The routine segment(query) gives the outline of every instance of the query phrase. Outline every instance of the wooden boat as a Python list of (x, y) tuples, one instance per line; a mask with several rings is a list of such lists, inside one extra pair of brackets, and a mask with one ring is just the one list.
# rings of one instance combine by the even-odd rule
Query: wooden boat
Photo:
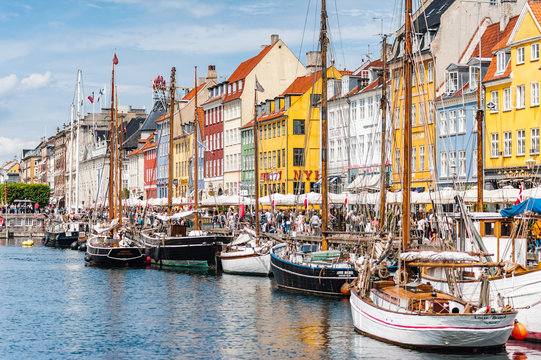
[(70, 248), (73, 242), (79, 241), (79, 228), (80, 224), (77, 222), (65, 222), (61, 223), (52, 223), (45, 227), (45, 235), (43, 239), (43, 243), (45, 246), (59, 248)]
[(135, 242), (128, 240), (119, 240), (108, 235), (93, 235), (87, 242), (87, 247), (85, 259), (90, 265), (105, 267), (144, 267), (148, 265), (147, 255), (144, 248), (136, 245)]
[(220, 256), (222, 268), (225, 273), (247, 275), (260, 275), (267, 276), (271, 274), (270, 253), (271, 241), (261, 245), (257, 244), (256, 238), (248, 234), (242, 234), (229, 245), (226, 250), (221, 252)]
[(402, 286), (395, 285), (394, 282), (383, 281), (375, 283), (369, 293), (361, 297), (356, 291), (352, 291), (350, 300), (353, 322), (356, 330), (365, 335), (387, 342), (410, 347), (417, 347), (425, 349), (441, 348), (463, 350), (483, 349), (503, 347), (513, 330), (516, 311), (498, 312), (493, 313), (484, 309), (472, 313), (466, 302), (452, 296), (436, 291), (428, 285), (415, 283)]
[(325, 295), (334, 295), (343, 296), (341, 289), (344, 284), (350, 282), (357, 277), (358, 273), (348, 262), (340, 258), (340, 251), (310, 251), (317, 250), (310, 245), (301, 245), (299, 250), (290, 248), (288, 244), (280, 244), (275, 246), (271, 250), (271, 265), (274, 277), (279, 287), (287, 289)]

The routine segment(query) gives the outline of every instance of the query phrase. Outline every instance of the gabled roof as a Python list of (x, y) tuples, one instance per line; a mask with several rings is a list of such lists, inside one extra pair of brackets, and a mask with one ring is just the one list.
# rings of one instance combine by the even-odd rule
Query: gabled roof
[[(502, 33), (499, 29), (500, 23), (496, 23), (488, 26), (481, 37), (481, 58), (488, 58), (492, 57), (492, 51), (496, 44), (500, 41)], [(479, 41), (474, 49), (470, 58), (479, 58)]]
[(281, 96), (285, 96), (287, 94), (291, 95), (294, 94), (303, 94), (311, 88), (321, 77), (321, 71), (317, 71), (317, 72), (309, 74), (304, 76), (298, 77), (290, 84), (288, 88), (285, 89)]
[(231, 75), (227, 81), (230, 83), (232, 83), (245, 78), (257, 65), (264, 57), (274, 46), (278, 41), (273, 44), (266, 46), (259, 54), (241, 63)]
[[(518, 16), (513, 16), (509, 21), (505, 29), (499, 34), (500, 40), (493, 46), (492, 51), (493, 53), (498, 51), (507, 47), (507, 42), (518, 18)], [(484, 82), (505, 78), (509, 76), (511, 72), (511, 62), (510, 60), (504, 73), (496, 75), (497, 65), (497, 57), (493, 56), (492, 60), (488, 68), (483, 81)], [(483, 46), (483, 44), (480, 45)]]
[(253, 127), (254, 123), (254, 121), (252, 118), (252, 120), (240, 128), (243, 129), (244, 129), (248, 128)]
[[(181, 99), (187, 101), (188, 101), (194, 98), (195, 90), (195, 88), (193, 88)], [(197, 86), (197, 93), (199, 93), (208, 83), (209, 82), (205, 82)]]

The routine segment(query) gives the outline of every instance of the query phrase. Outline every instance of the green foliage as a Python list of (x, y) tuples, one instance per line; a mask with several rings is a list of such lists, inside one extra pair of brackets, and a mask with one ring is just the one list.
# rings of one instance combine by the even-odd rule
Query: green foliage
[(45, 206), (49, 204), (50, 198), (50, 187), (45, 184), (35, 184), (13, 183), (5, 184), (0, 185), (0, 196), (2, 199), (2, 203), (4, 200), (4, 188), (7, 184), (7, 202), (11, 203), (16, 200), (29, 200), (33, 202), (38, 202), (41, 207)]
[(122, 192), (122, 199), (128, 199), (130, 194), (129, 190), (126, 188), (124, 188)]

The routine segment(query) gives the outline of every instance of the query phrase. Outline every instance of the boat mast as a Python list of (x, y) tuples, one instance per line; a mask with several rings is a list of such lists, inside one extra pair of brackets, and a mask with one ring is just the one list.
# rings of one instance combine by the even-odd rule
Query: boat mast
[(386, 107), (387, 103), (386, 94), (386, 84), (387, 82), (386, 69), (387, 35), (383, 34), (382, 47), (382, 61), (383, 65), (382, 80), (381, 111), (381, 160), (380, 181), (381, 185), (380, 192), (380, 230), (383, 231), (385, 227), (385, 222), (386, 218), (385, 214), (386, 204), (386, 191), (387, 185), (385, 173), (386, 167)]
[[(118, 211), (119, 215), (120, 213), (121, 204), (118, 201), (119, 197), (121, 183), (119, 173), (119, 167), (118, 169), (120, 154), (119, 149), (120, 145), (119, 132), (120, 127), (118, 121), (118, 99), (117, 94), (118, 90), (116, 87), (115, 92), (115, 145), (115, 154), (116, 158), (115, 165), (115, 178), (117, 185), (116, 189), (118, 193), (116, 194), (114, 202), (115, 202), (115, 215)], [(119, 216), (119, 226), (121, 221)]]
[(412, 5), (412, 0), (405, 0), (405, 50), (403, 62), (404, 68), (404, 74), (405, 100), (404, 105), (405, 109), (403, 137), (403, 146), (404, 150), (403, 159), (403, 186), (402, 190), (403, 194), (402, 224), (403, 238), (403, 250), (405, 251), (408, 247), (410, 239), (410, 204), (411, 182), (411, 149), (412, 141), (411, 122), (412, 92), (411, 81), (413, 70), (412, 43), (412, 25), (411, 21)]
[(327, 243), (325, 233), (328, 228), (328, 176), (327, 155), (328, 139), (327, 116), (327, 62), (326, 58), (327, 54), (327, 25), (326, 0), (322, 0), (321, 11), (321, 32), (320, 36), (321, 50), (321, 70), (322, 74), (321, 105), (320, 115), (321, 123), (321, 156), (322, 178), (321, 184), (322, 204), (322, 250), (327, 250)]
[(80, 138), (80, 126), (82, 115), (84, 102), (83, 98), (82, 89), (82, 71), (80, 68), (78, 71), (77, 100), (77, 125), (76, 160), (75, 183), (75, 213), (78, 214), (79, 204), (79, 168)]
[(483, 190), (484, 185), (483, 162), (483, 123), (484, 113), (481, 107), (481, 90), (482, 86), (481, 81), (481, 72), (482, 68), (481, 61), (482, 60), (480, 26), (480, 1), (478, 4), (478, 24), (479, 52), (479, 65), (478, 78), (477, 101), (477, 106), (478, 106), (476, 114), (477, 128), (477, 199), (477, 212), (483, 212)]
[[(108, 198), (109, 204), (109, 221), (112, 221), (114, 217), (113, 208), (114, 208), (113, 204), (114, 200), (113, 195), (114, 166), (114, 147), (113, 140), (115, 136), (114, 127), (114, 94), (115, 90), (114, 85), (114, 72), (115, 62), (113, 57), (112, 74), (111, 99), (110, 119), (111, 123), (110, 130), (110, 158), (109, 181), (109, 186), (108, 190), (109, 194)], [(115, 56), (116, 59), (116, 53)]]
[(173, 174), (173, 148), (174, 120), (174, 114), (175, 92), (176, 92), (175, 85), (175, 78), (176, 68), (172, 66), (171, 73), (170, 98), (170, 105), (169, 128), (169, 139), (168, 174), (168, 216), (172, 216), (172, 196)]
[[(259, 180), (258, 145), (258, 136), (257, 113), (257, 82), (256, 85), (254, 88), (254, 121), (253, 128), (254, 150), (254, 179), (255, 179), (254, 183), (255, 203), (254, 202), (255, 210), (255, 230), (256, 238), (260, 237), (259, 236), (259, 220), (258, 216), (259, 212)], [(257, 77), (255, 81), (257, 81)]]
[(195, 223), (194, 227), (195, 230), (199, 230), (198, 202), (198, 144), (199, 146), (198, 138), (198, 134), (199, 120), (197, 96), (198, 91), (197, 76), (197, 66), (195, 66), (195, 76), (194, 98), (195, 102), (194, 129), (194, 211), (195, 209), (194, 218)]
[(69, 170), (68, 199), (68, 212), (71, 212), (72, 200), (72, 184), (73, 162), (73, 126), (74, 118), (75, 106), (72, 101), (70, 112), (70, 137), (69, 166)]
[(118, 168), (119, 166), (118, 175), (118, 200), (119, 204), (118, 206), (119, 222), (119, 226), (122, 226), (122, 165), (123, 167), (122, 151), (124, 124), (123, 125), (124, 115), (122, 111), (121, 115), (121, 119), (119, 125), (119, 134), (118, 155), (119, 153), (118, 160)]

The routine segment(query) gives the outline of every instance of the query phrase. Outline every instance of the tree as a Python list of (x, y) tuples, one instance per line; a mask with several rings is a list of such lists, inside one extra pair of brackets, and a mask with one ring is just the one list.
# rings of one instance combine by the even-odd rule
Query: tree
[(50, 200), (50, 187), (45, 184), (34, 184), (14, 183), (5, 184), (0, 186), (1, 196), (2, 200), (4, 197), (4, 187), (7, 186), (7, 202), (10, 203), (14, 202), (16, 200), (29, 200), (33, 202), (33, 203), (37, 202), (41, 207), (48, 205)]

